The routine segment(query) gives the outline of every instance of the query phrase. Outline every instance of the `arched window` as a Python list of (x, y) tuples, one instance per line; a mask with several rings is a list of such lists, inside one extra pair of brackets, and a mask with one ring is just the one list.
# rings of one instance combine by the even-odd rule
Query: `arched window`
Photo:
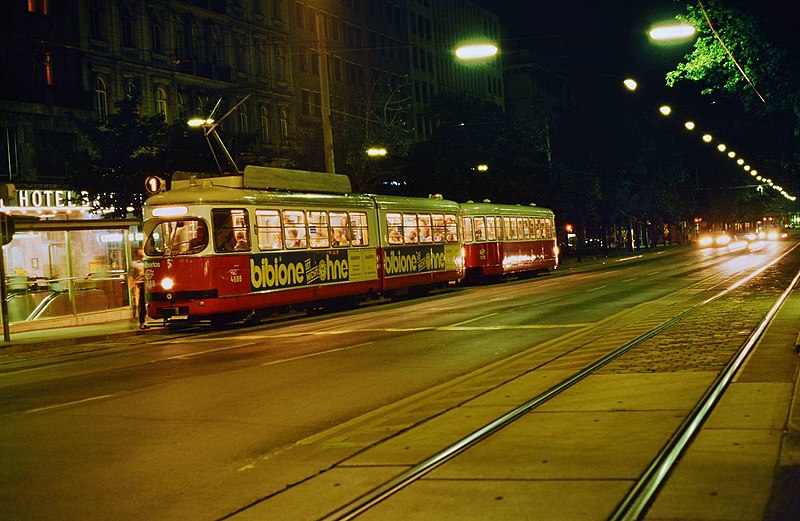
[(261, 106), (260, 111), (261, 137), (262, 143), (266, 144), (270, 143), (270, 134), (269, 123), (270, 125), (269, 110), (267, 106)]
[(165, 87), (158, 87), (156, 90), (156, 113), (161, 114), (164, 118), (164, 120), (168, 122), (168, 101), (167, 92)]
[(279, 117), (280, 137), (282, 145), (288, 145), (289, 141), (289, 130), (288, 113), (288, 109), (282, 107), (279, 112)]
[(97, 76), (95, 82), (95, 106), (99, 121), (106, 124), (108, 116), (108, 94), (105, 80), (101, 76)]

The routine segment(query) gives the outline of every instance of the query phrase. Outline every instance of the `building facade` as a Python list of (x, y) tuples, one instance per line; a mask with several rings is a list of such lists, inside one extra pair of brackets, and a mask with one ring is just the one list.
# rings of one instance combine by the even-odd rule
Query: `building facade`
[[(477, 69), (456, 62), (451, 49), (460, 41), (471, 37), (499, 38), (498, 17), (467, 0), (137, 0), (54, 2), (47, 0), (3, 2), (0, 70), (5, 80), (0, 87), (0, 180), (51, 182), (64, 177), (63, 155), (76, 146), (72, 118), (104, 121), (119, 102), (136, 91), (141, 97), (140, 112), (144, 115), (162, 114), (169, 124), (198, 116), (207, 117), (220, 99), (217, 118), (246, 96), (247, 100), (220, 128), (224, 141), (235, 152), (261, 164), (285, 164), (299, 128), (319, 126), (321, 101), (319, 48), (324, 48), (333, 120), (375, 121), (376, 107), (400, 112), (419, 140), (431, 135), (436, 123), (425, 116), (425, 106), (439, 92), (456, 91), (503, 105), (502, 69), (499, 60)], [(247, 135), (247, 154), (237, 143)]]

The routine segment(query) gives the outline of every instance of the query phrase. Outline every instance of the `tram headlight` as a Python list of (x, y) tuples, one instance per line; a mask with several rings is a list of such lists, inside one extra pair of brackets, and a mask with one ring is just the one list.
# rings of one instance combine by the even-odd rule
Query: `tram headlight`
[(162, 280), (160, 284), (163, 289), (168, 291), (172, 289), (174, 286), (174, 280), (168, 277), (163, 279)]

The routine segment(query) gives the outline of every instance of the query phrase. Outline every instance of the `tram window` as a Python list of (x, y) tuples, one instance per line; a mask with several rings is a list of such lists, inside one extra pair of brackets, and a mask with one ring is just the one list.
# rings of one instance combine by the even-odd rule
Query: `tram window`
[(349, 215), (351, 231), (350, 239), (353, 246), (365, 246), (369, 245), (368, 225), (367, 214), (363, 212), (350, 212)]
[(472, 219), (469, 217), (462, 217), (462, 231), (464, 238), (464, 242), (472, 242), (473, 238)]
[(208, 244), (208, 229), (204, 221), (197, 219), (162, 222), (154, 228), (147, 240), (144, 249), (146, 254), (150, 256), (167, 256), (186, 255), (199, 253), (205, 249)]
[(527, 239), (531, 239), (531, 232), (528, 218), (522, 217), (517, 217), (518, 225), (518, 230), (520, 238)]
[(243, 251), (250, 250), (249, 233), (249, 227), (246, 209), (214, 209), (212, 212), (212, 221), (214, 233), (214, 243), (216, 251), (221, 252)]
[(330, 246), (330, 243), (328, 227), (328, 213), (324, 211), (308, 211), (308, 225), (310, 244), (312, 248), (326, 248)]
[(348, 246), (350, 242), (349, 220), (346, 212), (330, 212), (329, 215), (330, 220), (331, 236), (330, 240), (331, 246)]
[(543, 226), (543, 220), (539, 218), (536, 218), (536, 238), (540, 239), (546, 237), (546, 231)]
[(258, 240), (259, 250), (281, 249), (283, 246), (280, 215), (278, 210), (256, 210), (256, 233)]
[(473, 220), (474, 225), (475, 241), (482, 241), (486, 240), (486, 221), (484, 217), (475, 217)]
[(419, 242), (428, 243), (433, 241), (431, 221), (431, 214), (418, 214), (419, 234)]
[(432, 214), (432, 222), (433, 242), (444, 242), (446, 237), (445, 232), (445, 222), (444, 215), (440, 214)]
[(403, 222), (401, 214), (397, 213), (386, 213), (387, 227), (387, 239), (389, 244), (403, 244)]
[[(488, 216), (490, 217), (486, 217), (486, 240), (497, 240), (498, 236), (499, 236), (498, 231), (500, 231), (500, 217), (496, 218), (492, 216)], [(494, 222), (497, 221), (497, 223)]]
[(552, 238), (555, 236), (554, 229), (554, 225), (549, 217), (544, 220), (546, 224), (546, 238)]
[(307, 246), (307, 236), (305, 222), (305, 211), (290, 211), (288, 210), (283, 212), (283, 215), (286, 247), (291, 249), (304, 248)]
[(407, 244), (419, 243), (419, 231), (416, 214), (411, 214), (405, 213), (403, 216), (403, 228), (404, 242)]
[(446, 214), (445, 217), (445, 237), (446, 241), (450, 242), (454, 242), (458, 240), (458, 228), (456, 215), (452, 214)]

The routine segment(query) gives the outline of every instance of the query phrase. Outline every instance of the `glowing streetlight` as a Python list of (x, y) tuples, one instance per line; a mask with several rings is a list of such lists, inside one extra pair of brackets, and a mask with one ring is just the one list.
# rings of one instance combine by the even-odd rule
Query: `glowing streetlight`
[(623, 81), (623, 85), (630, 91), (634, 91), (638, 88), (638, 84), (634, 79), (628, 78)]
[(458, 47), (455, 52), (457, 58), (468, 61), (486, 59), (493, 57), (498, 53), (498, 47), (492, 43), (480, 43), (478, 44), (469, 44)]
[(696, 32), (696, 28), (688, 24), (671, 24), (667, 25), (660, 25), (652, 28), (648, 33), (650, 38), (655, 41), (672, 41), (686, 39), (692, 37)]
[(385, 148), (381, 147), (372, 147), (366, 150), (366, 154), (370, 157), (382, 157), (387, 155), (387, 151)]
[(729, 151), (727, 155), (728, 155), (728, 157), (732, 159), (733, 158), (737, 155), (736, 154), (734, 151)]
[(691, 130), (690, 131), (695, 129), (695, 123), (692, 121), (687, 121), (684, 125), (687, 130)]
[(487, 164), (480, 164), (476, 166), (478, 172), (487, 172), (489, 168)]
[(703, 134), (702, 140), (707, 143), (710, 143), (713, 139), (713, 137), (709, 134), (705, 134), (704, 136)]
[(214, 119), (193, 118), (187, 121), (187, 125), (193, 128), (198, 128), (200, 127), (213, 125), (215, 123)]
[(667, 116), (671, 115), (672, 110), (670, 106), (666, 105), (662, 105), (659, 109), (659, 111), (662, 115)]
[(725, 152), (725, 151), (727, 148), (725, 144), (720, 143), (717, 147), (718, 151), (721, 152)]

